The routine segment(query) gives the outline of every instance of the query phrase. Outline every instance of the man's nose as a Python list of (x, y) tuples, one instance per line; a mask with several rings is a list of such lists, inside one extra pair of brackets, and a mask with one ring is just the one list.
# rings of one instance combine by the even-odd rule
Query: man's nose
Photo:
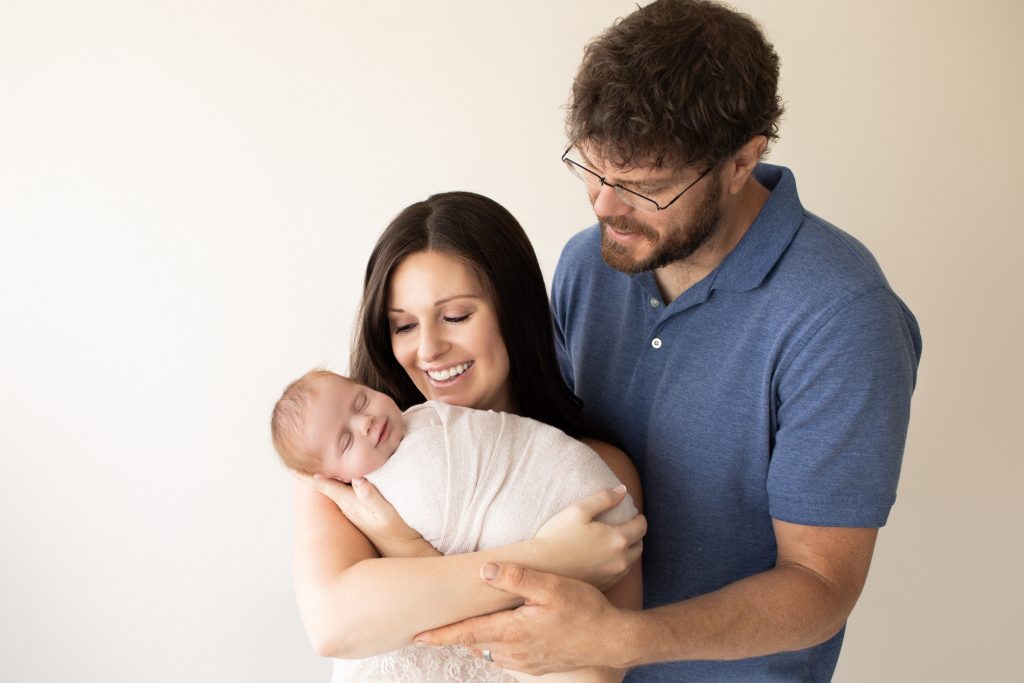
[(598, 187), (597, 193), (593, 198), (592, 204), (595, 214), (599, 217), (625, 215), (633, 209), (621, 199), (613, 186), (608, 184), (603, 184)]

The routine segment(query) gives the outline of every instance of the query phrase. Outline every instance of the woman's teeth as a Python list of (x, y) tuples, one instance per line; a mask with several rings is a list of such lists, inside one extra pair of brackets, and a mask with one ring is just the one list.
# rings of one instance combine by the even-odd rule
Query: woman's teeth
[(464, 363), (439, 371), (427, 371), (428, 376), (429, 376), (436, 381), (444, 381), (461, 374), (467, 370), (470, 367), (470, 363)]

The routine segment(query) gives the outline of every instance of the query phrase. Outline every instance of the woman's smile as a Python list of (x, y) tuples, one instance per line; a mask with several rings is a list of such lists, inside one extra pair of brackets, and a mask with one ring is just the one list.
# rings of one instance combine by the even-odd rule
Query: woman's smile
[(434, 384), (441, 386), (449, 385), (460, 379), (473, 365), (473, 361), (471, 361), (440, 369), (426, 369), (425, 371)]

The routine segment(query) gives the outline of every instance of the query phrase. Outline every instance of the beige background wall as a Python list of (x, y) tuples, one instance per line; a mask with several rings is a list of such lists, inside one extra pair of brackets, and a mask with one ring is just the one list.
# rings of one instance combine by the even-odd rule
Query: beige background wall
[[(0, 6), (0, 603), (0, 679), (7, 681), (326, 681), (328, 665), (312, 656), (297, 621), (290, 585), (291, 498), (288, 478), (274, 460), (265, 426), (271, 403), (286, 380), (320, 362), (343, 369), (362, 267), (377, 233), (398, 209), (435, 191), (464, 188), (492, 195), (518, 215), (533, 239), (549, 278), (562, 243), (592, 219), (580, 188), (560, 167), (562, 105), (585, 41), (634, 5), (630, 0), (516, 2), (92, 2), (5, 0)], [(794, 168), (805, 204), (866, 242), (920, 320), (926, 341), (899, 499), (880, 541), (868, 586), (850, 626), (837, 681), (1018, 680), (1021, 555), (1021, 392), (1020, 213), (1024, 54), (1017, 36), (1024, 14), (1019, 2), (736, 0), (763, 22), (782, 56), (788, 112), (771, 160)]]

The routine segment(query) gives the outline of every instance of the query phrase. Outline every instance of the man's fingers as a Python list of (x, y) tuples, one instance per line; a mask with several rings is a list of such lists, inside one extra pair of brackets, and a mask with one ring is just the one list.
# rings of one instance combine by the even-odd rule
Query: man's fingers
[(592, 519), (601, 513), (611, 509), (617, 505), (624, 499), (626, 491), (625, 485), (620, 485), (613, 489), (607, 489), (591, 495), (576, 502), (574, 505), (589, 518)]
[(481, 568), (480, 576), (487, 584), (496, 589), (522, 597), (529, 603), (536, 604), (547, 604), (556, 590), (556, 585), (562, 578), (554, 575), (531, 570), (515, 565), (508, 564), (488, 563)]
[(493, 614), (469, 619), (418, 634), (414, 639), (415, 642), (433, 645), (460, 645), (479, 650), (479, 645), (498, 642), (502, 642), (502, 636), (508, 629), (511, 617), (511, 612), (499, 612)]
[[(496, 643), (509, 643), (519, 631), (513, 627), (514, 611), (504, 611), (481, 617), (474, 618), (422, 633), (415, 637), (416, 642), (438, 645), (463, 645), (471, 648)], [(556, 584), (564, 578), (523, 568), (516, 565), (489, 563), (481, 567), (481, 578), (491, 587), (522, 597), (530, 604), (539, 605), (548, 604), (557, 592)]]

